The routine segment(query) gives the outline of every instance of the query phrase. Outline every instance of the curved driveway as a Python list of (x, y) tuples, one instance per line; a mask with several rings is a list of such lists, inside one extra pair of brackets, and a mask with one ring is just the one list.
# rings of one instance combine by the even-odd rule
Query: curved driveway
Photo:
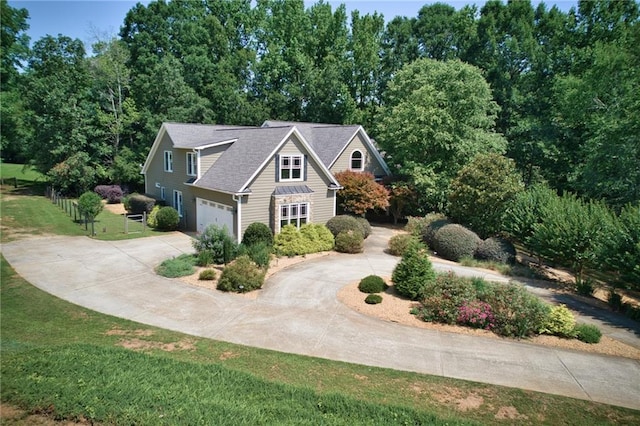
[[(390, 231), (375, 227), (364, 254), (334, 256), (315, 259), (282, 271), (270, 278), (256, 299), (202, 289), (154, 275), (153, 267), (166, 258), (192, 251), (190, 238), (180, 233), (157, 237), (115, 242), (98, 241), (83, 237), (54, 237), (30, 239), (3, 244), (2, 253), (21, 276), (34, 285), (61, 298), (97, 311), (151, 325), (213, 339), (281, 351), (362, 364), (470, 380), (562, 395), (640, 409), (640, 361), (537, 346), (523, 342), (463, 335), (409, 327), (368, 317), (353, 311), (337, 301), (336, 294), (346, 284), (369, 274), (390, 275), (398, 259), (383, 253)], [(479, 271), (455, 266), (457, 274), (477, 275)], [(498, 275), (481, 272), (487, 279), (506, 280)], [(452, 268), (448, 265), (436, 264), (437, 269)]]

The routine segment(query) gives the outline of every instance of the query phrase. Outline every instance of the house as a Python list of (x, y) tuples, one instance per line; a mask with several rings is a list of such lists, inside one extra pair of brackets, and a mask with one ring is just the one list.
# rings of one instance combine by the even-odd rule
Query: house
[(390, 174), (388, 167), (361, 126), (266, 121), (261, 127), (163, 123), (150, 150), (142, 170), (145, 180), (145, 192), (177, 209), (186, 229), (201, 232), (210, 224), (227, 227), (239, 241), (248, 225), (256, 221), (268, 224), (275, 233), (288, 223), (299, 226), (307, 222), (324, 223), (336, 214), (336, 192), (341, 188), (333, 173), (344, 170), (370, 171), (379, 179)]

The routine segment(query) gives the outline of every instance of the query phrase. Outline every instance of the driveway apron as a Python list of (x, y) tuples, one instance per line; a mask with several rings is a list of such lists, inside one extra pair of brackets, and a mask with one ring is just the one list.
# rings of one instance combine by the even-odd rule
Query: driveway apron
[[(555, 394), (640, 409), (640, 361), (539, 346), (517, 341), (471, 336), (410, 327), (369, 317), (353, 311), (337, 301), (337, 293), (345, 285), (370, 274), (390, 276), (398, 259), (383, 252), (391, 231), (375, 227), (364, 254), (321, 257), (286, 269), (271, 277), (255, 299), (200, 288), (157, 276), (152, 269), (163, 260), (192, 251), (191, 238), (178, 232), (157, 237), (114, 242), (97, 241), (84, 237), (46, 237), (11, 242), (2, 246), (3, 255), (22, 277), (37, 287), (61, 298), (96, 311), (168, 329), (208, 338), (280, 351), (361, 364), (470, 380)], [(453, 265), (435, 264), (435, 268), (505, 282), (506, 277)]]

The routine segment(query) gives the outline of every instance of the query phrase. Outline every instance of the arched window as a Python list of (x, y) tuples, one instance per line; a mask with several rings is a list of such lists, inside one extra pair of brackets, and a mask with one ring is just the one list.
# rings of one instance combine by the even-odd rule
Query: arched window
[(359, 171), (363, 170), (363, 155), (361, 151), (357, 150), (356, 150), (352, 152), (350, 160), (350, 169), (352, 170)]

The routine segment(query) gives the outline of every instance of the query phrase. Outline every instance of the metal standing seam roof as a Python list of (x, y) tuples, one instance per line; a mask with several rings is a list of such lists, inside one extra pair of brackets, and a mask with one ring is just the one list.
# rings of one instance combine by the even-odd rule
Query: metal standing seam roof
[(296, 186), (276, 186), (275, 190), (273, 194), (277, 196), (302, 194), (313, 193), (314, 191), (306, 185), (298, 185)]

